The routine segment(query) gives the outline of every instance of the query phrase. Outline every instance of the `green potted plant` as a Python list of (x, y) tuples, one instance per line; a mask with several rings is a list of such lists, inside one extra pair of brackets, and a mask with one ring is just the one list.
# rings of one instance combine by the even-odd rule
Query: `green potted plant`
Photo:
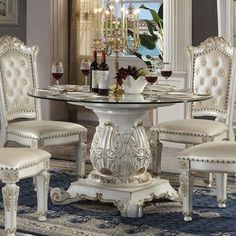
[(156, 48), (160, 54), (156, 56), (158, 57), (152, 57), (148, 55), (146, 56), (136, 52), (135, 55), (145, 62), (147, 66), (153, 65), (158, 67), (162, 64), (163, 58), (163, 5), (162, 3), (158, 11), (158, 13), (156, 10), (146, 7), (145, 5), (141, 5), (141, 7), (139, 8), (150, 11), (151, 14), (153, 19), (151, 20), (145, 20), (149, 33), (147, 34), (140, 34), (140, 41), (141, 45), (148, 49), (152, 50)]

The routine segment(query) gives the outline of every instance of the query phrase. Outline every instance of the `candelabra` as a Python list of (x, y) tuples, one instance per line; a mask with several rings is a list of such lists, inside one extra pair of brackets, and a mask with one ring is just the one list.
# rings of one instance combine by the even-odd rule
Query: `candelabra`
[[(119, 2), (119, 0), (115, 0), (114, 2), (107, 2), (105, 9), (95, 9), (95, 13), (99, 13), (97, 19), (102, 23), (102, 27), (106, 29), (102, 30), (104, 31), (103, 37), (94, 39), (93, 44), (94, 48), (99, 52), (105, 50), (108, 55), (115, 54), (115, 67), (117, 72), (119, 68), (119, 58), (121, 53), (126, 52), (130, 54), (135, 53), (138, 49), (140, 45), (139, 32), (139, 9), (134, 9), (130, 1), (129, 8), (125, 9), (123, 2)], [(118, 9), (120, 5), (120, 12), (121, 14), (119, 18), (118, 14)], [(105, 21), (105, 27), (104, 26)]]

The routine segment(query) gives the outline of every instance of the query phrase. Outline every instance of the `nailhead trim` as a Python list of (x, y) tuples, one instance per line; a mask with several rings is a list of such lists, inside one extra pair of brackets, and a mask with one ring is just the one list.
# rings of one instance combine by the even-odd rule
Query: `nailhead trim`
[[(14, 51), (18, 52), (27, 57), (29, 57), (30, 63), (30, 68), (32, 73), (33, 71), (33, 59), (32, 61), (33, 54), (37, 52), (39, 48), (35, 47), (34, 46), (34, 50), (29, 53), (26, 53), (22, 52), (22, 48), (23, 44), (19, 39), (17, 42), (17, 44), (14, 44), (16, 40), (16, 38), (12, 38), (8, 36), (7, 39), (4, 39), (0, 41), (6, 44), (2, 53), (0, 53), (0, 57), (4, 56), (6, 54), (10, 51)], [(34, 110), (18, 110), (17, 112), (13, 112), (9, 113), (7, 112), (7, 116), (12, 116), (15, 114), (28, 112), (26, 113), (35, 113), (35, 117), (37, 116), (36, 107), (36, 103), (34, 99)], [(4, 75), (3, 74), (2, 68), (0, 65), (1, 80), (4, 96), (4, 102), (5, 110), (7, 111), (6, 96), (6, 90), (5, 85), (3, 82)], [(33, 89), (35, 86), (35, 82), (33, 78), (32, 80), (33, 84)], [(21, 42), (22, 44), (19, 43)]]
[(7, 133), (13, 135), (15, 135), (19, 137), (30, 139), (39, 140), (43, 140), (55, 138), (59, 138), (66, 137), (70, 136), (77, 135), (81, 136), (83, 133), (87, 133), (87, 129), (86, 131), (82, 130), (70, 132), (71, 133), (62, 134), (48, 135), (47, 137), (41, 138), (37, 138), (30, 136), (28, 136), (18, 133), (15, 132), (10, 130), (10, 132), (8, 129)]
[(178, 156), (178, 159), (181, 160), (195, 161), (199, 162), (203, 162), (216, 163), (236, 163), (236, 158), (235, 156), (235, 160), (211, 160), (202, 159), (202, 157), (185, 156), (184, 156)]
[(221, 134), (214, 135), (210, 135), (199, 133), (195, 133), (183, 132), (179, 132), (167, 130), (160, 130), (157, 128), (153, 127), (149, 129), (151, 130), (149, 131), (155, 131), (159, 133), (169, 134), (180, 135), (184, 135), (198, 137), (215, 137), (224, 133), (224, 132), (219, 133)]
[[(229, 75), (227, 91), (225, 107), (225, 111), (224, 111), (216, 109), (213, 110), (221, 114), (227, 114), (227, 112), (229, 104), (229, 94), (232, 81), (232, 65), (235, 59), (236, 55), (234, 50), (233, 55), (231, 55), (225, 52), (225, 49), (228, 47), (232, 48), (231, 44), (224, 40), (224, 38), (220, 37), (210, 37), (199, 46), (197, 47), (190, 47), (189, 46), (188, 51), (193, 54), (193, 69), (195, 68), (196, 58), (200, 56), (216, 50), (220, 52), (231, 59), (230, 62), (229, 71)], [(193, 109), (194, 105), (192, 102), (192, 111), (198, 112), (212, 110), (210, 109)], [(192, 84), (194, 87), (195, 70), (193, 70)], [(198, 53), (194, 52), (202, 48), (204, 48), (204, 52)], [(218, 47), (220, 46), (221, 48)]]
[(2, 163), (4, 166), (4, 162), (2, 161), (0, 161), (0, 170), (10, 170), (14, 171), (16, 170), (20, 170), (31, 167), (35, 166), (43, 162), (45, 162), (46, 165), (47, 160), (49, 160), (48, 154), (47, 156), (42, 157), (42, 159), (36, 162), (31, 162), (28, 164), (26, 164), (22, 166), (16, 168), (12, 168), (2, 167), (1, 166)]

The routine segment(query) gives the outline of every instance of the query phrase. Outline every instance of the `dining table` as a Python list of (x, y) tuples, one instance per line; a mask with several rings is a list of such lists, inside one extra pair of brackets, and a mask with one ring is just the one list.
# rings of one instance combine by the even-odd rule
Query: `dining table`
[(59, 90), (54, 87), (43, 89), (38, 88), (28, 93), (28, 95), (36, 98), (43, 99), (62, 101), (78, 106), (82, 106), (92, 110), (97, 115), (99, 122), (92, 140), (90, 152), (90, 158), (93, 169), (86, 178), (81, 178), (71, 183), (67, 191), (59, 187), (52, 189), (50, 196), (54, 204), (67, 204), (78, 201), (82, 199), (86, 199), (104, 202), (110, 202), (114, 204), (120, 212), (121, 216), (126, 217), (143, 217), (143, 207), (146, 202), (159, 198), (164, 198), (175, 201), (180, 200), (177, 191), (172, 187), (167, 179), (154, 177), (147, 171), (151, 158), (151, 154), (149, 140), (143, 122), (143, 118), (146, 112), (160, 107), (169, 106), (179, 103), (199, 102), (212, 98), (207, 94), (195, 94), (188, 90), (178, 90), (176, 89), (166, 92), (155, 90), (151, 92), (147, 89), (141, 94), (115, 94), (111, 93), (107, 96), (100, 96), (94, 93), (89, 92), (88, 87), (75, 85), (63, 85)]

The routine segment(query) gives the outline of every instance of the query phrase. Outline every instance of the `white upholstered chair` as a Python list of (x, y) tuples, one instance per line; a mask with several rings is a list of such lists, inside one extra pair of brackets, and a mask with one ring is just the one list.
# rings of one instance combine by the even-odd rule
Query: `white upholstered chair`
[(38, 221), (45, 221), (48, 208), (48, 193), (50, 174), (46, 171), (49, 169), (50, 159), (49, 159), (51, 155), (45, 151), (37, 149), (25, 148), (0, 148), (0, 178), (5, 185), (2, 189), (2, 193), (4, 206), (5, 216), (5, 231), (7, 236), (14, 236), (17, 228), (17, 209), (19, 192), (20, 188), (16, 184), (19, 180), (30, 177), (34, 177), (37, 191), (37, 201)]
[(236, 142), (232, 141), (215, 141), (201, 144), (191, 147), (185, 150), (178, 154), (178, 158), (180, 162), (181, 173), (180, 174), (180, 186), (179, 191), (182, 201), (182, 211), (184, 215), (184, 221), (192, 221), (192, 208), (193, 188), (194, 182), (194, 171), (212, 172), (216, 172), (216, 183), (217, 197), (218, 207), (222, 208), (227, 206), (225, 205), (227, 197), (226, 193), (227, 173), (236, 173)]
[[(195, 145), (206, 142), (220, 140), (234, 140), (234, 135), (232, 127), (232, 111), (234, 104), (234, 98), (235, 88), (234, 84), (235, 76), (235, 49), (221, 37), (211, 37), (206, 40), (197, 47), (188, 47), (189, 61), (189, 77), (190, 87), (194, 93), (201, 94), (211, 94), (213, 98), (206, 101), (192, 103), (189, 107), (187, 119), (163, 122), (150, 129), (150, 140), (153, 162), (153, 172), (156, 174), (160, 174), (161, 170), (161, 153), (162, 145), (159, 140)], [(214, 117), (214, 120), (204, 119), (200, 119), (201, 116), (209, 116)]]
[(84, 177), (86, 147), (87, 133), (87, 129), (80, 125), (74, 123), (54, 121), (41, 120), (40, 100), (28, 96), (27, 93), (31, 90), (38, 87), (36, 56), (38, 52), (38, 47), (29, 47), (24, 45), (19, 39), (8, 36), (0, 38), (0, 84), (1, 130), (2, 146), (11, 141), (34, 148), (42, 148), (46, 146), (53, 145), (74, 144), (76, 148), (75, 149), (78, 177)]

